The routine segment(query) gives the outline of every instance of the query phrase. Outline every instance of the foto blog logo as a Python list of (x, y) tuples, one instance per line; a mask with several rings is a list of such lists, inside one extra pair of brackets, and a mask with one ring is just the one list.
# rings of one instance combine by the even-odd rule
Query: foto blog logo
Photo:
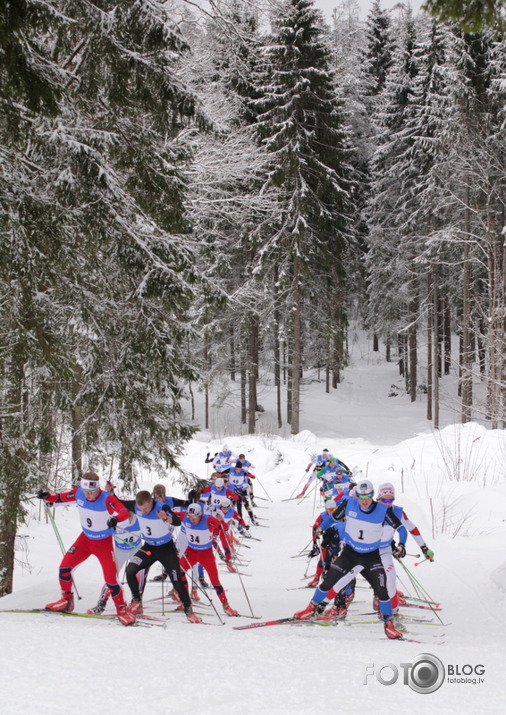
[(403, 685), (407, 685), (414, 691), (423, 694), (428, 694), (434, 692), (440, 688), (445, 680), (451, 684), (480, 684), (484, 682), (484, 678), (480, 677), (485, 673), (484, 665), (451, 665), (445, 666), (439, 658), (431, 654), (423, 653), (414, 658), (411, 662), (402, 663), (398, 666), (392, 663), (382, 663), (377, 666), (373, 663), (364, 665), (363, 684), (367, 685), (370, 678), (375, 677), (378, 682), (385, 686), (394, 685), (401, 677)]

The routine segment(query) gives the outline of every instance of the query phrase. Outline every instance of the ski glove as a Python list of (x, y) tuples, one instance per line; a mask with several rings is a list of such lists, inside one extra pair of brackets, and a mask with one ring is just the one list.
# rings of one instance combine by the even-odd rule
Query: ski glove
[(405, 557), (406, 555), (406, 549), (404, 544), (400, 543), (399, 543), (397, 547), (394, 550), (393, 554), (395, 558), (400, 559)]
[(427, 547), (427, 545), (421, 546), (421, 550), (425, 556), (429, 561), (433, 561), (434, 559), (434, 552)]
[(319, 546), (316, 544), (315, 544), (309, 553), (309, 558), (312, 558), (318, 556), (320, 552)]
[(37, 498), (44, 500), (49, 496), (49, 492), (41, 489), (42, 490), (39, 490), (37, 494)]
[(112, 529), (115, 530), (118, 523), (118, 519), (115, 517), (111, 517), (107, 522), (107, 527)]

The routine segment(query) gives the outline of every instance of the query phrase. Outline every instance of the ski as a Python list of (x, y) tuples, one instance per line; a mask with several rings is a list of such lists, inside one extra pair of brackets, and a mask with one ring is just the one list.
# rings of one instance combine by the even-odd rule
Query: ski
[(437, 608), (442, 606), (441, 605), (440, 603), (432, 602), (429, 600), (416, 597), (403, 595), (401, 598), (407, 600), (408, 602), (413, 601), (428, 605), (431, 605)]
[(9, 609), (0, 611), (2, 613), (31, 613), (54, 614), (75, 617), (98, 619), (108, 621), (116, 617), (116, 614), (93, 614), (72, 612), (52, 611), (51, 610), (42, 608), (43, 609)]
[[(71, 612), (53, 611), (46, 609), (10, 609), (0, 611), (0, 613), (40, 614), (44, 614), (82, 618), (96, 619), (111, 622), (116, 622), (122, 625), (117, 618), (117, 614), (94, 614)], [(128, 626), (150, 627), (152, 625), (158, 625), (165, 627), (165, 623), (156, 624), (154, 623), (143, 623), (138, 620)]]
[(400, 607), (418, 608), (418, 609), (434, 611), (442, 611), (443, 609), (439, 606), (435, 607), (435, 606), (424, 605), (416, 603), (402, 603), (404, 604), (400, 604)]
[(272, 619), (274, 620), (253, 623), (240, 626), (233, 627), (233, 629), (238, 630), (245, 630), (249, 629), (265, 627), (270, 626), (281, 625), (289, 623), (302, 623), (304, 622), (294, 617), (286, 617), (288, 618)]

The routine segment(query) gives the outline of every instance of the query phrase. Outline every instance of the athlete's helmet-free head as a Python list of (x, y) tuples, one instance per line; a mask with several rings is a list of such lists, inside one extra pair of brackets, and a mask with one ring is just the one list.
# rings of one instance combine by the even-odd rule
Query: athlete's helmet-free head
[(227, 510), (230, 508), (231, 504), (231, 500), (228, 498), (223, 498), (220, 505), (222, 509), (226, 509)]
[(227, 454), (230, 450), (228, 445), (226, 444), (225, 443), (222, 447), (222, 452), (225, 454)]
[(384, 483), (379, 486), (377, 495), (379, 499), (395, 499), (395, 490), (394, 486), (390, 483)]
[(224, 485), (225, 483), (223, 478), (220, 477), (215, 480), (215, 486), (219, 489), (221, 489)]
[(336, 504), (334, 500), (332, 499), (330, 499), (325, 502), (325, 509), (328, 510), (335, 510), (336, 506)]
[(355, 494), (360, 498), (371, 498), (374, 494), (374, 488), (372, 483), (368, 480), (363, 480), (359, 482), (355, 488)]
[(196, 503), (193, 503), (188, 506), (187, 512), (189, 516), (200, 516), (202, 513), (202, 508), (200, 504)]
[(327, 454), (329, 454), (329, 449), (326, 448), (322, 450), (322, 455)]

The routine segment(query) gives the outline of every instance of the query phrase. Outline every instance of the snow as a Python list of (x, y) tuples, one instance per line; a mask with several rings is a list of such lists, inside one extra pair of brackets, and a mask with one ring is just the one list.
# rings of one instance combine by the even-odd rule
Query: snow
[[(213, 414), (213, 432), (200, 431), (188, 445), (182, 463), (186, 470), (206, 477), (205, 455), (220, 450), (224, 438), (234, 453), (244, 452), (255, 465), (258, 514), (269, 528), (252, 527), (252, 534), (262, 541), (249, 541), (241, 554), (252, 562), (242, 567), (245, 577), (219, 570), (231, 605), (243, 614), (253, 613), (265, 620), (290, 615), (308, 603), (313, 590), (288, 590), (302, 586), (308, 559), (292, 558), (310, 542), (312, 522), (321, 509), (313, 493), (303, 501), (281, 501), (297, 493), (306, 479), (305, 468), (313, 455), (325, 447), (374, 483), (393, 482), (398, 500), (436, 554), (433, 564), (408, 555), (404, 564), (444, 610), (439, 614), (447, 626), (407, 626), (424, 644), (386, 640), (380, 624), (327, 627), (286, 625), (246, 631), (233, 631), (232, 626), (254, 621), (223, 616), (225, 626), (191, 625), (180, 614), (171, 614), (166, 627), (126, 628), (114, 622), (47, 615), (1, 613), (0, 694), (3, 713), (104, 714), (224, 713), (233, 709), (243, 713), (307, 715), (323, 710), (351, 713), (415, 712), (420, 713), (503, 713), (505, 700), (506, 572), (504, 503), (506, 496), (506, 433), (474, 423), (457, 425), (458, 408), (449, 401), (442, 408), (441, 431), (432, 431), (425, 419), (424, 399), (412, 404), (403, 393), (388, 398), (392, 383), (402, 386), (394, 363), (387, 364), (358, 340), (352, 343), (352, 360), (338, 388), (326, 396), (323, 383), (304, 376), (302, 432), (294, 437), (272, 430), (274, 394), (268, 385), (259, 400), (267, 410), (259, 416), (257, 436), (243, 435), (234, 420), (236, 409), (233, 392)], [(30, 509), (28, 523), (20, 529), (14, 592), (0, 600), (0, 610), (42, 607), (59, 596), (57, 576), (61, 553), (50, 523), (46, 523), (38, 501)], [(435, 693), (419, 694), (403, 683), (401, 666), (423, 652), (439, 657), (446, 668), (484, 665), (483, 683), (445, 683)], [(80, 596), (75, 609), (82, 612), (96, 603), (102, 582), (98, 563), (91, 559), (74, 573)], [(67, 548), (80, 532), (75, 505), (56, 509), (56, 522)], [(373, 676), (363, 683), (365, 666), (373, 664), (376, 670), (388, 662), (397, 666), (402, 677), (388, 688)], [(349, 613), (370, 611), (371, 595), (362, 578)], [(162, 595), (161, 584), (149, 582), (144, 599)], [(151, 489), (158, 476), (142, 473), (139, 487)], [(169, 495), (182, 496), (181, 486), (167, 482)], [(414, 592), (401, 566), (402, 590)], [(408, 538), (408, 554), (419, 552), (414, 541)], [(211, 614), (204, 620), (219, 623)], [(428, 612), (411, 608), (418, 615)]]

